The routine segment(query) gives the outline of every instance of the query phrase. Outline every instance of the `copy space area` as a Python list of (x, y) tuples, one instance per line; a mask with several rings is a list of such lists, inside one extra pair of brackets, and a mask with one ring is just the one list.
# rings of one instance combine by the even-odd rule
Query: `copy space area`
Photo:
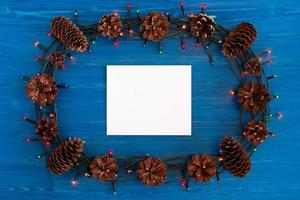
[(107, 135), (191, 135), (191, 65), (107, 65)]

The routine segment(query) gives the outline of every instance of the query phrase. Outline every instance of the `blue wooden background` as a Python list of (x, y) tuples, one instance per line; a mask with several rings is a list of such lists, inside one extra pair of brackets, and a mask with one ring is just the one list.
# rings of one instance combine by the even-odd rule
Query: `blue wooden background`
[[(144, 187), (135, 180), (129, 183), (121, 182), (117, 184), (118, 195), (113, 196), (109, 185), (103, 185), (92, 179), (80, 179), (77, 187), (69, 186), (73, 173), (62, 176), (53, 176), (46, 169), (44, 160), (35, 157), (42, 150), (38, 143), (25, 143), (24, 138), (33, 136), (33, 126), (20, 120), (22, 115), (33, 117), (33, 106), (27, 99), (24, 92), (25, 83), (17, 78), (19, 74), (33, 75), (40, 69), (33, 57), (41, 52), (32, 45), (35, 39), (48, 44), (49, 21), (55, 16), (61, 15), (71, 16), (73, 10), (78, 9), (81, 23), (91, 23), (97, 21), (99, 17), (112, 11), (125, 12), (126, 1), (59, 0), (55, 1), (47, 0), (0, 0), (0, 75), (0, 130), (0, 199), (134, 199), (245, 199), (297, 199), (300, 192), (299, 175), (299, 142), (300, 138), (299, 109), (299, 67), (300, 57), (299, 53), (300, 39), (299, 23), (300, 17), (299, 0), (251, 0), (223, 0), (207, 1), (209, 14), (217, 16), (216, 20), (228, 28), (244, 20), (254, 23), (259, 33), (258, 38), (254, 45), (254, 50), (261, 53), (266, 48), (272, 48), (274, 63), (265, 67), (267, 74), (277, 73), (279, 77), (271, 82), (271, 93), (280, 95), (280, 99), (271, 103), (272, 111), (285, 113), (282, 121), (275, 119), (271, 122), (270, 129), (277, 133), (277, 137), (271, 138), (262, 145), (253, 156), (251, 173), (243, 179), (235, 178), (227, 173), (221, 175), (222, 182), (219, 186), (214, 178), (209, 184), (192, 184), (189, 193), (180, 188), (177, 174), (171, 174), (167, 184), (154, 188)], [(217, 52), (215, 66), (209, 65), (203, 50), (194, 48), (191, 40), (187, 42), (187, 50), (181, 51), (178, 40), (170, 40), (163, 42), (164, 54), (160, 56), (153, 44), (144, 49), (140, 41), (121, 42), (117, 49), (107, 40), (98, 40), (92, 48), (92, 53), (76, 54), (76, 63), (67, 63), (66, 69), (58, 72), (56, 81), (69, 84), (70, 88), (59, 92), (58, 103), (60, 131), (65, 136), (80, 136), (86, 140), (86, 152), (92, 154), (102, 154), (112, 148), (117, 156), (149, 153), (153, 155), (164, 156), (176, 153), (203, 152), (216, 153), (219, 141), (223, 135), (238, 135), (238, 108), (235, 100), (227, 94), (230, 88), (237, 87), (237, 83), (223, 58)], [(193, 137), (135, 137), (105, 136), (105, 68), (106, 64), (191, 64), (193, 68)], [(140, 10), (142, 14), (152, 10), (161, 10), (179, 14), (178, 1), (145, 0), (141, 1), (133, 0), (133, 7)], [(185, 1), (186, 9), (197, 11), (202, 2), (195, 0)]]

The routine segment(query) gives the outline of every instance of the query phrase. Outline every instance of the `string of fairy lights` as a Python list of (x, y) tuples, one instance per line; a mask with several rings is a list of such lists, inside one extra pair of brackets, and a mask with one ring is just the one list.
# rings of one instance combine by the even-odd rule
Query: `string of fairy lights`
[[(194, 47), (198, 48), (202, 47), (207, 56), (210, 63), (214, 65), (214, 60), (211, 47), (222, 47), (231, 30), (225, 28), (219, 24), (216, 24), (213, 36), (209, 38), (204, 38), (194, 37), (189, 29), (190, 19), (197, 14), (191, 13), (186, 14), (183, 1), (179, 3), (181, 14), (177, 16), (170, 13), (166, 13), (166, 17), (170, 25), (168, 33), (165, 37), (157, 42), (159, 54), (163, 53), (162, 44), (164, 40), (171, 38), (180, 39), (180, 47), (183, 51), (187, 47), (185, 42), (187, 38), (195, 38), (195, 43)], [(272, 52), (268, 49), (259, 54), (255, 54), (250, 48), (232, 59), (228, 59), (230, 68), (241, 85), (245, 85), (250, 82), (265, 83), (268, 90), (270, 80), (276, 78), (276, 73), (268, 77), (262, 67), (258, 76), (250, 78), (243, 75), (244, 64), (252, 58), (256, 58), (263, 65), (271, 64), (274, 61), (268, 57)], [(72, 62), (76, 60), (71, 50), (63, 43), (51, 32), (47, 33), (52, 42), (47, 46), (42, 45), (39, 41), (34, 42), (34, 46), (40, 49), (42, 54), (34, 58), (41, 66), (40, 72), (36, 75), (48, 74), (51, 77), (55, 78), (56, 71), (65, 67), (65, 64), (58, 67), (53, 67), (53, 65), (49, 60), (49, 54), (57, 51)], [(142, 17), (139, 10), (132, 12), (132, 5), (128, 3), (126, 16), (120, 19), (122, 24), (121, 32), (119, 33), (119, 37), (112, 37), (112, 42), (115, 47), (119, 47), (119, 41), (134, 40), (142, 40), (145, 48), (149, 40), (143, 38), (143, 36), (140, 32), (141, 21)], [(189, 180), (191, 176), (187, 171), (187, 165), (195, 153), (186, 155), (175, 155), (161, 159), (168, 170), (176, 170), (180, 172), (176, 180), (179, 178), (181, 187), (189, 190)], [(34, 104), (35, 110), (35, 120), (26, 116), (22, 119), (36, 126), (38, 120), (47, 119), (54, 120), (58, 125), (56, 101), (52, 103), (43, 105)], [(107, 154), (109, 158), (113, 158), (117, 164), (119, 171), (123, 169), (126, 174), (131, 174), (139, 168), (139, 163), (145, 159), (150, 157), (150, 155), (142, 155), (130, 157), (113, 157), (113, 151), (109, 150)], [(260, 112), (256, 114), (250, 113), (241, 109), (240, 116), (240, 125), (243, 133), (245, 116), (253, 120), (260, 120), (268, 126), (270, 119), (276, 117), (280, 120), (283, 116), (282, 112), (275, 113), (271, 113), (268, 103), (267, 106)], [(83, 25), (79, 24), (79, 13), (75, 10), (73, 22), (85, 36), (89, 44), (88, 51), (90, 51), (91, 45), (95, 44), (96, 40), (104, 36), (97, 30), (98, 23), (87, 25)], [(86, 155), (83, 151), (76, 165), (77, 172), (71, 182), (74, 186), (78, 184), (78, 180), (80, 176), (91, 177), (91, 164), (97, 156)], [(42, 142), (43, 152), (38, 154), (38, 158), (46, 157), (46, 161), (54, 150), (66, 140), (72, 140), (72, 138), (67, 139), (63, 138), (61, 134), (57, 134), (52, 140), (47, 140)], [(239, 141), (249, 156), (250, 158), (259, 146), (245, 139), (245, 135), (241, 134)], [(220, 184), (220, 174), (225, 170), (223, 164), (224, 158), (218, 155), (208, 155), (213, 159), (216, 164), (216, 179)], [(119, 178), (111, 180), (113, 193), (116, 193), (116, 182), (122, 180)], [(200, 8), (200, 14), (206, 15), (207, 4), (202, 4)], [(236, 96), (239, 89), (233, 89), (229, 91), (229, 96)], [(26, 138), (25, 142), (40, 141), (40, 138)], [(65, 84), (56, 84), (58, 89), (65, 89), (69, 86)], [(21, 74), (20, 78), (28, 82), (32, 78)], [(279, 95), (271, 95), (271, 99), (278, 99)], [(269, 132), (270, 136), (275, 136), (273, 132)], [(120, 17), (118, 13), (114, 13), (115, 16)], [(127, 180), (131, 178), (125, 177), (123, 180)]]

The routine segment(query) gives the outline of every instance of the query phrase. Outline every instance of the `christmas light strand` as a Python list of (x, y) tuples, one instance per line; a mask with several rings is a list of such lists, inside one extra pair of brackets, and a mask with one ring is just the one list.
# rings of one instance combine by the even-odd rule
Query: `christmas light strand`
[[(33, 46), (43, 51), (41, 55), (35, 57), (35, 60), (41, 64), (41, 71), (33, 77), (23, 75), (19, 77), (27, 82), (26, 89), (27, 95), (34, 104), (35, 108), (35, 120), (29, 118), (25, 115), (22, 119), (34, 125), (36, 137), (24, 139), (26, 142), (41, 141), (44, 151), (36, 156), (40, 158), (46, 157), (49, 170), (56, 174), (65, 173), (75, 166), (77, 171), (71, 182), (73, 186), (77, 185), (80, 176), (97, 178), (101, 183), (112, 182), (112, 191), (116, 194), (116, 185), (118, 181), (129, 181), (133, 176), (123, 177), (118, 177), (118, 172), (124, 170), (127, 174), (138, 173), (135, 177), (146, 185), (155, 186), (168, 181), (166, 170), (174, 170), (179, 172), (177, 178), (184, 189), (189, 190), (189, 180), (193, 179), (197, 182), (208, 182), (213, 176), (220, 183), (220, 175), (225, 169), (236, 176), (242, 177), (250, 171), (250, 158), (259, 145), (270, 135), (276, 136), (266, 128), (273, 117), (282, 118), (283, 113), (272, 114), (269, 107), (270, 100), (279, 98), (279, 96), (269, 94), (269, 80), (276, 78), (276, 74), (269, 76), (264, 72), (264, 66), (273, 62), (268, 56), (272, 53), (270, 49), (257, 55), (249, 48), (256, 36), (255, 28), (250, 23), (242, 23), (232, 30), (226, 29), (206, 14), (206, 4), (201, 5), (199, 14), (191, 13), (185, 15), (184, 2), (179, 3), (181, 15), (171, 15), (170, 13), (152, 12), (143, 18), (138, 10), (133, 14), (131, 3), (127, 4), (127, 15), (123, 18), (117, 13), (112, 13), (102, 16), (98, 23), (87, 25), (79, 24), (79, 13), (75, 10), (73, 22), (65, 17), (57, 17), (52, 20), (51, 29), (48, 35), (52, 41), (47, 47), (36, 41)], [(157, 42), (159, 53), (163, 53), (162, 42), (170, 37), (179, 39), (181, 49), (186, 49), (185, 39), (192, 37), (195, 41), (195, 48), (202, 47), (207, 55), (210, 63), (214, 64), (212, 51), (216, 46), (228, 59), (229, 66), (241, 87), (229, 91), (229, 96), (236, 96), (241, 107), (240, 118), (241, 135), (237, 140), (231, 137), (224, 137), (220, 145), (220, 153), (216, 155), (211, 155), (199, 152), (185, 155), (176, 155), (160, 159), (149, 155), (141, 155), (130, 157), (114, 157), (112, 149), (102, 156), (90, 156), (85, 154), (83, 147), (86, 142), (78, 138), (64, 138), (58, 131), (57, 109), (55, 100), (58, 92), (69, 87), (65, 84), (59, 84), (55, 82), (55, 74), (57, 70), (65, 67), (65, 58), (69, 58), (71, 62), (76, 61), (72, 51), (91, 51), (91, 46), (97, 39), (104, 37), (110, 38), (115, 47), (119, 46), (119, 41), (134, 40), (142, 40), (145, 47), (148, 42)]]

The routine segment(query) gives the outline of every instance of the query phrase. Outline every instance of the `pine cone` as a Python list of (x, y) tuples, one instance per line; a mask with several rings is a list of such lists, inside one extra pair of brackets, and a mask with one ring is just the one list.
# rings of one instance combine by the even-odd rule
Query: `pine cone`
[(205, 181), (203, 182), (207, 182), (209, 181), (211, 177), (216, 175), (216, 168), (214, 159), (207, 155), (195, 155), (191, 158), (193, 159), (188, 163), (187, 170), (188, 168), (188, 174), (193, 177), (193, 178), (196, 182)]
[(100, 34), (102, 34), (102, 36), (107, 36), (113, 38), (117, 37), (120, 35), (122, 28), (122, 22), (117, 14), (113, 13), (114, 14), (105, 15), (100, 19), (98, 23), (98, 27), (97, 29)]
[(62, 43), (68, 48), (71, 50), (75, 50), (81, 52), (86, 51), (88, 48), (88, 42), (82, 31), (70, 20), (67, 18), (63, 16), (58, 16), (53, 19), (51, 23), (51, 31), (54, 36)]
[(237, 94), (238, 96), (238, 101), (243, 109), (248, 112), (253, 113), (257, 113), (263, 110), (271, 99), (268, 89), (265, 85), (260, 83), (250, 82), (240, 87)]
[(262, 66), (262, 64), (260, 60), (255, 57), (250, 59), (244, 64), (244, 75), (246, 75), (259, 76)]
[(107, 155), (100, 157), (96, 157), (93, 161), (89, 166), (94, 178), (98, 179), (103, 183), (107, 182), (108, 181), (112, 181), (116, 179), (117, 177), (118, 167), (115, 160)]
[(263, 141), (267, 139), (267, 134), (268, 136), (269, 132), (266, 126), (265, 122), (253, 120), (249, 122), (245, 128), (243, 134), (250, 142), (256, 145), (257, 145), (263, 142)]
[(141, 161), (140, 162), (138, 166), (137, 172), (138, 176), (145, 185), (154, 186), (155, 186), (164, 182), (166, 178), (166, 166), (159, 158), (155, 158), (149, 157)]
[(57, 51), (54, 52), (48, 55), (47, 59), (48, 59), (51, 64), (55, 67), (60, 67), (64, 66), (65, 58), (65, 57), (61, 52)]
[(44, 74), (35, 76), (27, 83), (26, 91), (27, 95), (30, 99), (31, 100), (40, 106), (43, 106), (47, 104), (51, 104), (55, 101), (57, 94), (57, 88), (56, 83), (53, 78), (49, 75), (45, 73)]
[(254, 41), (256, 39), (257, 33), (254, 26), (252, 24), (245, 22), (243, 22), (236, 26), (229, 34), (226, 38), (224, 43), (223, 46), (223, 53), (226, 57), (231, 58), (233, 58), (240, 54), (245, 52), (245, 51), (251, 47), (251, 45)]
[(216, 24), (214, 20), (210, 17), (204, 14), (200, 14), (198, 15), (194, 15), (194, 16), (190, 18), (190, 22), (191, 32), (193, 36), (193, 37), (201, 39), (202, 38), (208, 38), (212, 36), (215, 30)]
[(77, 163), (79, 158), (81, 157), (81, 153), (83, 152), (83, 141), (78, 138), (74, 138), (67, 141), (62, 142), (50, 155), (48, 159), (48, 170), (56, 174), (60, 174), (64, 173), (68, 171)]
[(220, 154), (221, 156), (224, 169), (228, 170), (229, 172), (235, 176), (242, 177), (244, 177), (250, 170), (251, 164), (250, 159), (248, 155), (239, 142), (232, 137), (225, 136), (221, 142), (220, 147)]
[(45, 142), (49, 141), (50, 142), (56, 137), (58, 133), (58, 129), (56, 120), (51, 118), (51, 119), (44, 118), (42, 119), (37, 120), (36, 124), (36, 128), (35, 131), (37, 136), (41, 141)]
[(145, 40), (149, 40), (152, 41), (157, 42), (166, 37), (168, 32), (170, 23), (163, 13), (156, 12), (152, 12), (150, 13), (142, 19), (141, 24), (141, 32)]

